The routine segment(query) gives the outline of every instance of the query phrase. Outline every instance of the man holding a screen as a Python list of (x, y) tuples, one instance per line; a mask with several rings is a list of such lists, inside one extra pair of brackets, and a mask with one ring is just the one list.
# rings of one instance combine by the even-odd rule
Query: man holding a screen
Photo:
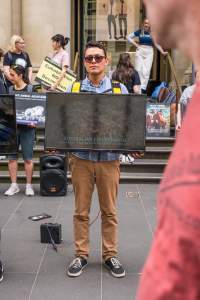
[[(97, 188), (98, 192), (102, 223), (102, 254), (105, 265), (114, 277), (125, 277), (125, 271), (117, 257), (118, 252), (117, 247), (117, 226), (118, 228), (116, 201), (118, 192), (120, 175), (119, 154), (110, 152), (89, 151), (91, 152), (77, 152), (72, 154), (70, 158), (70, 165), (72, 176), (72, 180), (75, 197), (74, 230), (75, 246), (75, 258), (71, 263), (67, 272), (68, 276), (72, 277), (76, 277), (80, 275), (87, 264), (89, 253), (89, 215), (92, 196), (95, 184)], [(78, 87), (74, 85), (67, 92), (76, 92), (83, 91), (93, 93), (114, 93), (112, 82), (105, 74), (105, 70), (108, 63), (106, 51), (102, 44), (97, 42), (89, 42), (84, 53), (84, 64), (87, 72), (87, 76)], [(118, 88), (122, 94), (128, 94), (126, 87), (118, 82)]]

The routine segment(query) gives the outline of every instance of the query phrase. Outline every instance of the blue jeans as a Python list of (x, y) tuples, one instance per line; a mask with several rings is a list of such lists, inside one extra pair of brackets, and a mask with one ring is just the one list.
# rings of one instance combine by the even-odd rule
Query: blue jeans
[[(17, 140), (18, 148), (19, 150), (19, 145), (21, 145), (23, 158), (24, 161), (28, 160), (32, 160), (33, 156), (33, 148), (35, 140), (35, 128), (31, 128), (27, 126), (18, 126), (17, 129)], [(18, 154), (12, 154), (14, 155), (9, 155), (8, 158), (10, 160), (17, 160), (18, 156)]]

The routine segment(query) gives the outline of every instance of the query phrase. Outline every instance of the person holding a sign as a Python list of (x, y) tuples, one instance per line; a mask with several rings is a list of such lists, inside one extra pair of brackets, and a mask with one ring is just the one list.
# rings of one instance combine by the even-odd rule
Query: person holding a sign
[(62, 71), (60, 75), (58, 80), (52, 85), (51, 86), (51, 90), (56, 90), (57, 87), (64, 77), (68, 68), (70, 64), (69, 59), (69, 55), (67, 51), (65, 50), (65, 46), (68, 44), (69, 40), (70, 39), (66, 37), (66, 39), (63, 35), (59, 34), (57, 34), (51, 38), (52, 42), (52, 47), (54, 52), (52, 56), (52, 60), (62, 67)]
[(26, 78), (30, 83), (32, 80), (32, 66), (28, 53), (24, 51), (25, 45), (23, 38), (17, 35), (12, 35), (9, 50), (4, 56), (3, 65), (3, 69), (6, 79), (7, 87), (9, 88), (12, 84), (12, 79), (10, 75), (10, 67), (13, 65), (17, 65), (22, 66), (25, 70), (25, 74)]
[[(32, 162), (33, 154), (33, 149), (35, 138), (35, 127), (34, 123), (29, 125), (17, 125), (17, 132), (18, 148), (21, 143), (22, 153), (24, 161), (26, 176), (26, 181), (27, 179), (25, 194), (28, 196), (34, 196), (34, 191), (31, 184), (32, 180), (33, 168), (33, 160)], [(10, 70), (10, 78), (13, 84), (9, 89), (9, 94), (13, 94), (17, 92), (32, 92), (33, 90), (32, 85), (26, 83), (25, 73), (25, 69), (21, 66), (12, 66)], [(17, 155), (8, 155), (9, 163), (9, 172), (11, 179), (11, 184), (9, 188), (5, 193), (6, 196), (11, 196), (19, 192), (20, 190), (17, 183), (17, 172), (18, 166), (17, 159)]]
[[(72, 277), (76, 277), (80, 275), (87, 264), (89, 253), (89, 215), (91, 204), (92, 196), (94, 189), (95, 183), (98, 191), (102, 223), (102, 254), (105, 265), (114, 277), (120, 278), (125, 276), (125, 271), (118, 258), (117, 241), (118, 222), (117, 217), (117, 209), (116, 205), (120, 174), (119, 154), (110, 152), (100, 151), (86, 151), (73, 153), (70, 157), (70, 166), (72, 177), (72, 182), (75, 195), (74, 229), (75, 247), (75, 258), (71, 263), (67, 272), (68, 276)], [(106, 51), (102, 44), (97, 42), (89, 42), (84, 53), (84, 63), (87, 73), (87, 77), (81, 82), (76, 82), (66, 91), (77, 93), (83, 91), (93, 93), (115, 93), (115, 88), (113, 88), (113, 83), (105, 74), (106, 67), (108, 64), (108, 60)], [(123, 84), (114, 82), (117, 84), (117, 93), (128, 94), (128, 90)]]

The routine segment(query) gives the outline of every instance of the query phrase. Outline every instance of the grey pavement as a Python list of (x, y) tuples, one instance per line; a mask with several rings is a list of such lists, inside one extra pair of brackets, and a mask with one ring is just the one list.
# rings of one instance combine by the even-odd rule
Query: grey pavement
[[(102, 264), (101, 251), (100, 218), (90, 227), (91, 252), (88, 265), (80, 277), (73, 279), (66, 276), (66, 268), (73, 258), (73, 230), (72, 225), (74, 202), (72, 188), (70, 184), (67, 196), (63, 197), (40, 197), (39, 192), (39, 186), (35, 184), (36, 197), (28, 197), (24, 196), (24, 188), (22, 184), (20, 193), (12, 197), (6, 197), (2, 194), (9, 185), (0, 185), (0, 228), (2, 229), (1, 254), (5, 270), (4, 279), (0, 286), (0, 300), (61, 300), (65, 299), (72, 300), (113, 300), (122, 300), (135, 299), (138, 282), (144, 262), (151, 244), (156, 218), (155, 198), (158, 185), (150, 184), (121, 184), (118, 199), (119, 223), (119, 258), (127, 272), (127, 276), (121, 279), (113, 278)], [(40, 244), (40, 224), (48, 221), (62, 223), (63, 242), (58, 247), (58, 254), (54, 251), (50, 245)], [(44, 212), (50, 214), (53, 218), (35, 222), (29, 220), (28, 216)], [(94, 194), (91, 212), (91, 222), (98, 215), (99, 207), (97, 193)]]

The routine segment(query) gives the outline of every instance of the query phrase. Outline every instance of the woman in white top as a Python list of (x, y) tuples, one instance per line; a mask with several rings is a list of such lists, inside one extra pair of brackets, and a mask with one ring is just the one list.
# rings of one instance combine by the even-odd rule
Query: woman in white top
[(57, 34), (51, 38), (52, 42), (52, 47), (54, 52), (52, 56), (52, 60), (62, 67), (62, 72), (58, 80), (51, 86), (51, 90), (55, 90), (65, 75), (68, 67), (69, 67), (70, 63), (69, 62), (69, 55), (67, 51), (66, 52), (65, 47), (68, 43), (70, 39), (66, 37), (66, 39), (63, 35), (59, 34)]

